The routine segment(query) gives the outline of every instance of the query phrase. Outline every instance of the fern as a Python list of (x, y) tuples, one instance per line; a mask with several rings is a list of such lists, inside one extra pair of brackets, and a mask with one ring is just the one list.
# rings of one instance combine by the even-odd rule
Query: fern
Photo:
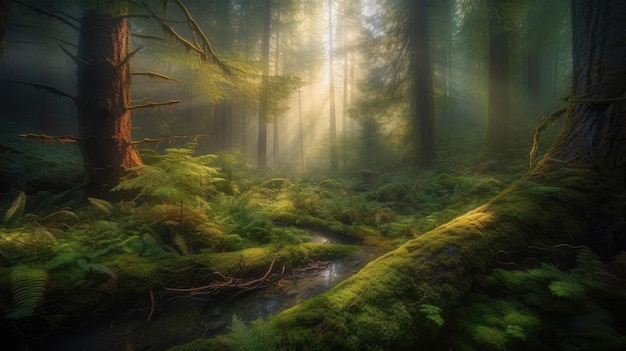
[(4, 225), (14, 224), (21, 215), (23, 214), (25, 206), (26, 198), (25, 194), (22, 190), (14, 200), (12, 204), (5, 214), (3, 221)]
[(12, 268), (9, 276), (12, 298), (15, 308), (6, 318), (14, 319), (32, 316), (38, 304), (43, 300), (48, 283), (48, 275), (45, 269), (31, 267), (24, 265), (17, 265)]
[(183, 235), (175, 235), (172, 239), (177, 248), (181, 251), (183, 255), (189, 255), (189, 248), (185, 238)]
[(576, 258), (577, 264), (577, 268), (573, 271), (588, 279), (601, 280), (608, 275), (604, 264), (598, 256), (589, 248), (585, 248), (579, 252)]
[(51, 272), (61, 268), (65, 267), (70, 264), (73, 264), (81, 255), (75, 252), (70, 252), (68, 253), (64, 253), (57, 255), (48, 261), (46, 265), (46, 269)]
[(240, 319), (235, 315), (233, 315), (232, 323), (230, 328), (232, 339), (232, 350), (237, 351), (275, 350), (276, 350), (279, 342), (279, 335), (266, 323), (263, 320), (259, 319), (253, 322), (251, 327), (249, 327)]
[(421, 304), (419, 311), (425, 315), (426, 319), (440, 329), (444, 324), (444, 320), (441, 315), (442, 311), (438, 306), (427, 304)]
[(587, 287), (579, 282), (571, 280), (558, 280), (550, 283), (548, 288), (554, 296), (571, 300), (578, 301), (582, 301), (586, 297), (587, 291)]
[(96, 208), (103, 212), (105, 214), (110, 215), (113, 207), (111, 203), (105, 200), (89, 197), (88, 196), (88, 201)]

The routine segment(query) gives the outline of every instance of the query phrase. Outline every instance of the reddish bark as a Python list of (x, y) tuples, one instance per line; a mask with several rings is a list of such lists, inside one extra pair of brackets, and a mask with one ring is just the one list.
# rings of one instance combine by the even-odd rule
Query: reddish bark
[(127, 169), (141, 164), (140, 158), (131, 142), (131, 112), (127, 109), (130, 105), (130, 90), (131, 78), (129, 64), (129, 30), (127, 18), (120, 16), (115, 16), (109, 13), (87, 10), (83, 15), (79, 43), (78, 57), (85, 62), (78, 62), (79, 122), (80, 145), (88, 176), (89, 183), (86, 195), (103, 198), (111, 198), (109, 190), (118, 184)]

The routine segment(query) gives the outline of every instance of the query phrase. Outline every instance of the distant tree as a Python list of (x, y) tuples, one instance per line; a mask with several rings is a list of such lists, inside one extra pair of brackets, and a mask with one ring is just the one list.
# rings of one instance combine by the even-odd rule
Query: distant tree
[(334, 59), (334, 51), (333, 12), (333, 0), (328, 0), (328, 47), (329, 45), (328, 52), (329, 53), (328, 60), (328, 65), (329, 95), (329, 119), (330, 123), (329, 136), (330, 160), (330, 167), (332, 171), (338, 171), (337, 133), (336, 124), (335, 88)]
[(264, 0), (263, 5), (263, 33), (261, 47), (262, 79), (259, 100), (259, 116), (258, 139), (258, 157), (257, 161), (259, 169), (265, 169), (267, 166), (267, 124), (269, 117), (269, 96), (270, 92), (269, 81), (270, 57), (271, 24), (272, 12), (272, 0)]
[(414, 151), (413, 156), (415, 164), (424, 167), (430, 166), (435, 158), (435, 153), (433, 89), (432, 66), (431, 62), (429, 26), (426, 0), (410, 0), (409, 5), (409, 23), (407, 27), (410, 62), (410, 74), (411, 80), (409, 100), (411, 118), (412, 136)]

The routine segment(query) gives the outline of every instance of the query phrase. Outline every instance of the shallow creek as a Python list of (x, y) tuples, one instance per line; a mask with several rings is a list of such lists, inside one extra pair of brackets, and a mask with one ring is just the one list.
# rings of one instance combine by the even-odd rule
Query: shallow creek
[[(287, 280), (282, 290), (271, 289), (257, 290), (231, 300), (218, 302), (186, 301), (163, 302), (148, 322), (150, 307), (143, 304), (136, 305), (134, 309), (99, 317), (82, 325), (31, 350), (120, 350), (132, 351), (147, 350), (164, 350), (172, 346), (185, 343), (200, 337), (206, 337), (227, 331), (234, 315), (245, 321), (265, 319), (283, 310), (324, 292), (355, 273), (380, 254), (362, 245), (355, 253), (347, 257), (332, 261), (324, 269), (308, 271), (301, 274), (300, 278)], [(309, 229), (304, 229), (311, 237), (311, 242), (353, 244), (355, 243), (332, 234)]]

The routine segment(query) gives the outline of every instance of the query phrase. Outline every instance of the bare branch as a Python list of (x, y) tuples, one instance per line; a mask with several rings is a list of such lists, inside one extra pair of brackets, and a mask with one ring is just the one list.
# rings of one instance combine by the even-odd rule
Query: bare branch
[(77, 143), (82, 138), (74, 136), (52, 136), (45, 134), (35, 134), (28, 133), (24, 134), (19, 134), (19, 137), (36, 139), (38, 142), (47, 143), (51, 143), (55, 142), (61, 144), (73, 143)]
[(13, 1), (32, 10), (38, 13), (46, 15), (59, 21), (73, 29), (80, 31), (79, 26), (71, 22), (63, 17), (64, 16), (73, 20), (79, 22), (78, 20), (64, 13), (57, 11), (59, 10), (53, 10), (64, 15), (63, 16), (59, 15), (47, 10), (28, 4), (18, 0)]
[[(205, 58), (222, 69), (225, 73), (231, 75), (232, 73), (232, 68), (225, 63), (219, 59), (206, 35), (196, 20), (192, 16), (189, 11), (180, 0), (175, 0), (177, 4), (180, 8), (184, 14), (193, 30), (191, 31), (192, 33), (196, 32), (201, 37), (204, 50), (203, 50)], [(195, 41), (195, 35), (194, 38)]]
[(50, 93), (60, 96), (68, 98), (76, 102), (78, 102), (76, 98), (61, 90), (55, 87), (41, 83), (24, 81), (11, 79), (7, 79), (8, 81), (13, 82), (19, 84), (29, 85), (32, 86), (37, 89), (42, 89)]
[[(192, 33), (193, 39), (196, 43), (193, 43), (182, 36), (162, 18), (158, 16), (145, 4), (143, 4), (147, 11), (151, 13), (159, 22), (161, 25), (163, 30), (190, 50), (194, 51), (199, 54), (202, 60), (217, 65), (227, 76), (235, 76), (236, 69), (227, 64), (219, 59), (208, 39), (195, 19), (191, 15), (187, 8), (178, 0), (176, 0), (177, 4), (181, 9), (185, 15), (190, 25), (190, 29)], [(197, 43), (194, 32), (201, 36), (202, 42), (202, 47)]]
[(78, 45), (74, 43), (72, 43), (68, 41), (56, 38), (50, 38), (53, 39), (57, 41), (73, 47), (76, 48), (78, 48)]
[(181, 80), (162, 74), (154, 72), (133, 72), (130, 74), (140, 76), (145, 76), (151, 78), (158, 78), (166, 80), (171, 80), (177, 82), (182, 82)]
[(88, 62), (82, 59), (76, 55), (71, 53), (61, 45), (59, 45), (64, 52), (69, 56), (77, 63), (82, 63), (90, 66), (92, 65)]
[(132, 110), (144, 108), (153, 108), (163, 106), (170, 106), (172, 105), (181, 103), (181, 101), (179, 100), (169, 100), (171, 101), (158, 103), (154, 102), (150, 102), (145, 104), (125, 107), (128, 110)]
[(156, 144), (163, 142), (167, 142), (170, 143), (176, 141), (174, 140), (189, 139), (194, 139), (204, 137), (209, 135), (207, 134), (198, 134), (200, 135), (178, 136), (173, 136), (161, 138), (145, 138), (141, 140), (136, 141), (132, 141), (132, 144), (135, 145), (139, 144), (144, 145), (157, 143)]
[(146, 39), (157, 40), (161, 41), (165, 41), (167, 39), (154, 36), (147, 35), (138, 33), (132, 33), (131, 35), (135, 37)]
[(142, 46), (141, 46), (129, 54), (125, 55), (127, 56), (117, 65), (117, 68), (121, 67), (125, 64), (138, 52), (144, 47)]

